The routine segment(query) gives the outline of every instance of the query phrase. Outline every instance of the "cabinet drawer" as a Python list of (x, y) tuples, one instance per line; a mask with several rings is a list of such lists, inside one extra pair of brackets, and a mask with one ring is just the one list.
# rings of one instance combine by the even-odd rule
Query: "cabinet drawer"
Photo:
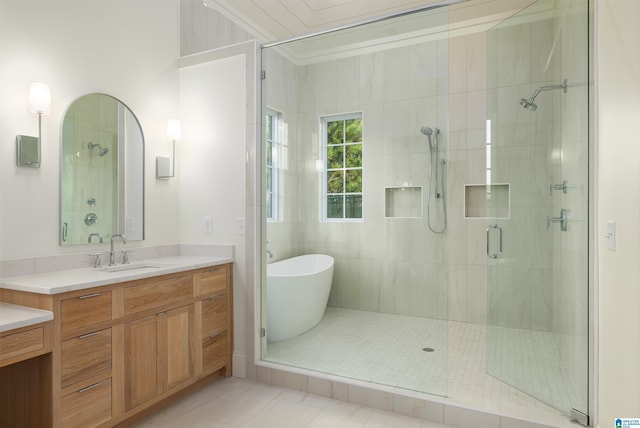
[(0, 337), (0, 361), (15, 357), (19, 355), (28, 353), (44, 349), (45, 343), (44, 327), (40, 327), (29, 330)]
[(88, 293), (85, 295), (61, 301), (61, 328), (63, 333), (91, 325), (111, 320), (112, 318), (112, 295), (111, 291)]
[(111, 401), (112, 393), (111, 377), (77, 390), (66, 396), (61, 399), (61, 411), (62, 427), (66, 428), (77, 427), (85, 428), (97, 426), (112, 419), (112, 405)]
[(137, 285), (125, 287), (124, 292), (124, 302), (125, 314), (129, 314), (180, 301), (193, 297), (193, 276), (190, 274), (180, 276), (161, 279), (151, 279), (145, 280)]
[(218, 294), (225, 293), (229, 279), (229, 267), (225, 265), (212, 268), (208, 271), (197, 274), (198, 280), (200, 284), (200, 295), (204, 295), (216, 292)]
[(111, 337), (112, 339), (111, 328), (90, 333), (74, 338), (66, 340), (62, 342), (61, 353), (61, 372), (62, 386), (65, 387), (99, 373), (103, 371), (107, 371), (111, 369), (112, 346)]
[(212, 335), (218, 333), (227, 329), (227, 295), (220, 295), (203, 301), (202, 304), (202, 339), (206, 339)]
[(204, 372), (217, 370), (227, 365), (228, 343), (227, 331), (223, 331), (213, 335), (213, 337), (208, 337), (202, 340), (202, 352), (203, 370)]

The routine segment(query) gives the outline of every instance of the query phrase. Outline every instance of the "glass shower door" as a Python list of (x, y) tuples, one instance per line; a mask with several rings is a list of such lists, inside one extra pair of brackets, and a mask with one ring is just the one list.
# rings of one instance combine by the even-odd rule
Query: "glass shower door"
[(562, 412), (586, 422), (589, 398), (589, 112), (588, 1), (576, 0), (554, 3), (539, 1), (488, 32), (489, 70), (487, 153), (487, 340), (487, 370), (489, 374)]

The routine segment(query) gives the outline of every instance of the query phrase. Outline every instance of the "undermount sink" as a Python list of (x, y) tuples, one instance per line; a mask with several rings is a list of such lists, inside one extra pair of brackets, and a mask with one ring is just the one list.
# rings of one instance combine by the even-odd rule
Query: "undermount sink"
[(117, 272), (134, 270), (151, 269), (157, 269), (162, 268), (170, 266), (165, 264), (149, 263), (134, 263), (130, 264), (124, 264), (112, 266), (106, 266), (99, 269), (106, 272)]

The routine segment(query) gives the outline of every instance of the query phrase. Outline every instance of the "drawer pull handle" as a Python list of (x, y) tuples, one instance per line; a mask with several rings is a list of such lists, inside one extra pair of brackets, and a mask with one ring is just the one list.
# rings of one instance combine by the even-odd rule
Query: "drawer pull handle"
[(225, 333), (223, 332), (218, 332), (213, 334), (209, 335), (210, 339), (215, 339), (223, 335)]
[(96, 332), (89, 333), (79, 336), (78, 335), (78, 339), (82, 339), (96, 335), (100, 334), (100, 331), (94, 331)]
[(82, 393), (94, 388), (98, 386), (101, 382), (99, 382), (81, 389), (76, 392), (81, 393)]
[(219, 295), (211, 297), (207, 300), (212, 301), (217, 300), (225, 296), (223, 295)]
[(219, 271), (224, 270), (224, 268), (216, 267), (218, 268), (213, 268), (207, 271), (207, 273), (213, 273)]
[(78, 299), (84, 299), (91, 298), (95, 297), (100, 296), (100, 293), (94, 293), (92, 294), (86, 295), (78, 297)]

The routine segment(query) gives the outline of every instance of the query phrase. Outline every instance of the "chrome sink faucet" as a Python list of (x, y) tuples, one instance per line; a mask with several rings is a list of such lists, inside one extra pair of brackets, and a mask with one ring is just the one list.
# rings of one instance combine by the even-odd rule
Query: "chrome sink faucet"
[(110, 246), (110, 251), (109, 266), (115, 266), (116, 264), (116, 254), (114, 250), (114, 238), (119, 238), (121, 239), (123, 244), (126, 244), (126, 236), (123, 234), (113, 234), (111, 235)]

